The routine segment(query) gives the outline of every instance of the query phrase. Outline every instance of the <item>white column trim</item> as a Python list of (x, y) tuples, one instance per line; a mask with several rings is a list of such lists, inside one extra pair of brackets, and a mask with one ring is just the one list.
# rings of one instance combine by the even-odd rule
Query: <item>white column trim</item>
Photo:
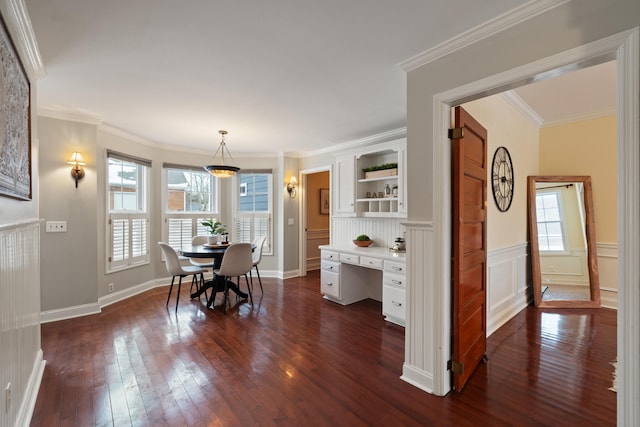
[(638, 190), (640, 183), (640, 108), (638, 95), (640, 91), (640, 31), (638, 27), (626, 33), (617, 50), (617, 97), (618, 101), (617, 132), (618, 162), (618, 312), (617, 332), (618, 358), (617, 425), (638, 425), (640, 420), (640, 372), (640, 335), (638, 331), (640, 327), (640, 254), (640, 197)]

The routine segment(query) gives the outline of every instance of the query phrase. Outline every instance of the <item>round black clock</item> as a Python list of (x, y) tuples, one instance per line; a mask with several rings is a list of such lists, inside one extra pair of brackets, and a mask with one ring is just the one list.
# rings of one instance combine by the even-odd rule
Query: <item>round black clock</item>
[(499, 211), (506, 212), (512, 203), (514, 187), (514, 177), (512, 161), (508, 150), (504, 147), (499, 147), (495, 152), (492, 165), (492, 185), (494, 200)]

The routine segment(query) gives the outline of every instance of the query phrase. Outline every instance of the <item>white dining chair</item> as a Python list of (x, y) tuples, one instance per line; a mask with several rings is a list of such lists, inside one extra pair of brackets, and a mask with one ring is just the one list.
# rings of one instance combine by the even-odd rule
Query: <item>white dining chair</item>
[(253, 268), (255, 268), (259, 282), (262, 294), (263, 292), (263, 288), (260, 275), (258, 266), (261, 261), (262, 257), (263, 247), (266, 240), (266, 236), (262, 236), (254, 239), (253, 244), (255, 247), (252, 254), (252, 260), (253, 264), (252, 269), (249, 274), (251, 281), (251, 285), (253, 286), (252, 272)]
[[(215, 258), (196, 258), (190, 257), (189, 260), (192, 265), (203, 268), (213, 268), (215, 265)], [(202, 245), (208, 243), (208, 236), (197, 235), (192, 238), (192, 246)], [(204, 284), (204, 277), (205, 276), (201, 275), (201, 283)]]
[(158, 242), (165, 259), (166, 268), (169, 274), (172, 275), (172, 279), (166, 304), (168, 306), (174, 283), (176, 277), (179, 277), (177, 297), (176, 300), (176, 313), (177, 311), (181, 287), (182, 278), (193, 274), (192, 283), (200, 281), (198, 275), (203, 275), (203, 273), (209, 271), (205, 268), (194, 266), (182, 266), (177, 253), (171, 246), (164, 242)]
[(229, 246), (225, 252), (219, 269), (214, 269), (214, 274), (219, 277), (224, 281), (224, 310), (226, 310), (228, 295), (228, 281), (235, 277), (237, 280), (236, 286), (240, 289), (240, 276), (245, 276), (247, 286), (250, 299), (253, 305), (253, 301), (249, 282), (247, 275), (251, 270), (253, 266), (252, 251), (252, 245), (249, 243), (236, 243)]

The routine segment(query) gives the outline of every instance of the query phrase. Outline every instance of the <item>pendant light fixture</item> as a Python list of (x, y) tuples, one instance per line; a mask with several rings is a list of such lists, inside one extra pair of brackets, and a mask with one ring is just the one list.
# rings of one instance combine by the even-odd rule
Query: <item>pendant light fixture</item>
[[(225, 141), (225, 136), (228, 132), (225, 130), (219, 130), (219, 132), (222, 136), (222, 138), (219, 146), (213, 157), (213, 163), (215, 164), (204, 166), (204, 169), (214, 176), (220, 178), (227, 178), (231, 177), (241, 169), (238, 167), (225, 164), (225, 152), (228, 157), (233, 160), (226, 146)], [(220, 161), (218, 162), (216, 161), (216, 157), (220, 152)]]

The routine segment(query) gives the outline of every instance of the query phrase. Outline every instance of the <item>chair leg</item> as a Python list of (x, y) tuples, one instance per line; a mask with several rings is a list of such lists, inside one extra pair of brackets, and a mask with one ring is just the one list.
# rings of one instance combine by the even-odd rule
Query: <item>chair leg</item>
[(172, 279), (168, 296), (166, 303), (167, 308), (168, 306), (168, 302), (169, 302), (172, 291), (173, 286), (174, 284), (175, 276), (173, 276)]
[(182, 276), (179, 277), (178, 289), (175, 312), (177, 313), (179, 299), (181, 287)]
[(259, 271), (257, 263), (254, 267), (255, 267), (257, 274), (261, 290), (262, 293), (264, 293), (263, 291), (263, 287), (261, 281), (261, 280), (260, 276)]
[(224, 295), (223, 306), (223, 310), (226, 314), (227, 301), (228, 297), (228, 282), (229, 278), (225, 276), (222, 276), (224, 281)]
[[(246, 274), (244, 275), (247, 286), (250, 299), (251, 304), (253, 305), (252, 291), (251, 287), (249, 283), (249, 280)], [(240, 277), (239, 279), (238, 277), (238, 287), (239, 285)]]

